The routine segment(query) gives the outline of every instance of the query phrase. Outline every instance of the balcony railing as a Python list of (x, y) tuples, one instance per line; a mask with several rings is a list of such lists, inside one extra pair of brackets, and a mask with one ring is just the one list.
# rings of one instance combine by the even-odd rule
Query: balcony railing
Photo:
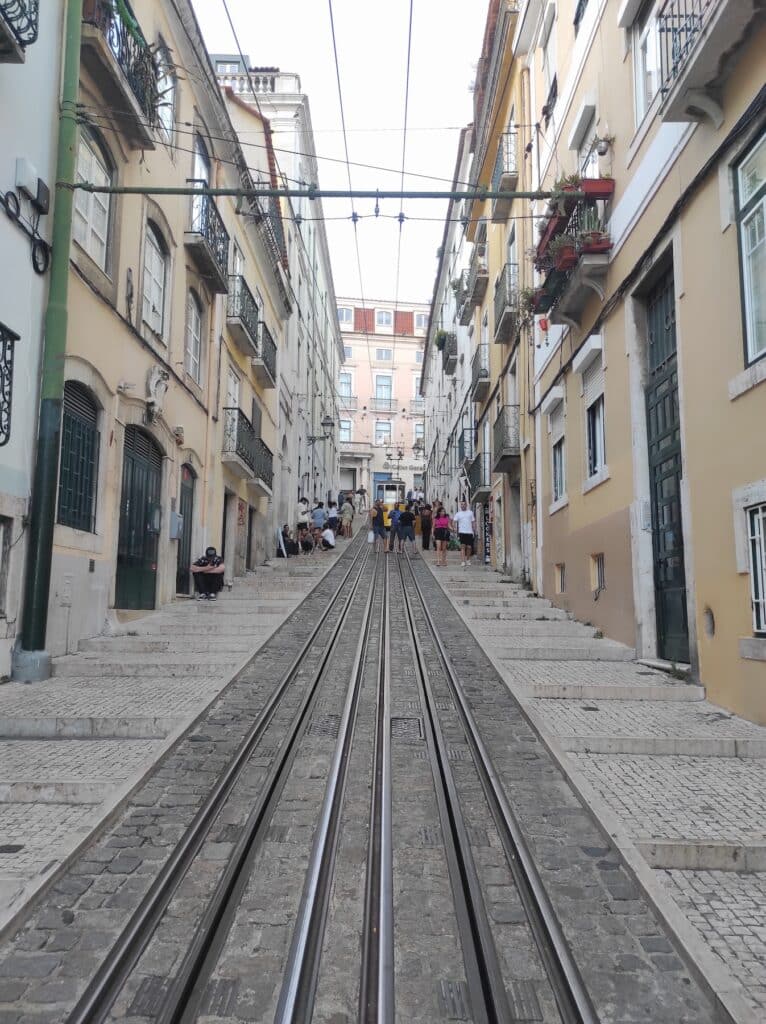
[[(518, 134), (514, 131), (504, 132), (500, 137), (497, 155), (492, 177), (492, 191), (512, 191), (516, 188), (518, 180)], [(498, 223), (506, 222), (512, 202), (512, 198), (498, 198), (493, 200), (491, 218), (493, 222)]]
[(224, 431), (222, 452), (223, 456), (235, 456), (251, 471), (246, 475), (263, 482), (270, 491), (273, 483), (273, 454), (260, 437), (258, 437), (250, 421), (239, 408), (224, 408)]
[(132, 19), (131, 25), (125, 22), (112, 0), (84, 0), (83, 22), (96, 27), (101, 33), (119, 68), (129, 85), (135, 100), (149, 125), (154, 125), (156, 121), (158, 101), (157, 82), (157, 70), (151, 51), (135, 21), (132, 10), (126, 0), (125, 7)]
[(373, 397), (370, 402), (370, 407), (373, 412), (392, 413), (397, 411), (397, 399), (390, 397)]
[(457, 366), (458, 356), (458, 348), (457, 335), (453, 332), (448, 332), (446, 338), (442, 352), (443, 370), (445, 374), (450, 375), (454, 374)]
[(425, 401), (423, 397), (418, 397), (411, 400), (409, 406), (409, 411), (411, 415), (423, 415), (425, 410)]
[(212, 198), (207, 195), (194, 195), (192, 202), (192, 211), (190, 229), (186, 241), (197, 259), (200, 269), (211, 281), (215, 290), (219, 292), (226, 292), (228, 288), (228, 267), (229, 237), (220, 214)]
[(486, 293), (488, 282), (488, 271), (486, 259), (483, 255), (481, 257), (475, 249), (471, 262), (467, 282), (467, 298), (469, 303), (475, 306), (482, 302)]
[(461, 466), (468, 462), (472, 461), (474, 457), (474, 432), (473, 428), (465, 428), (458, 434), (457, 443), (457, 452), (458, 462)]
[(239, 345), (247, 356), (254, 357), (258, 355), (258, 307), (256, 301), (245, 280), (241, 275), (232, 275), (229, 279), (229, 291), (227, 305), (227, 318), (229, 326)]
[(354, 455), (361, 456), (367, 453), (371, 455), (373, 445), (371, 441), (364, 441), (342, 440), (342, 438), (339, 442), (341, 454)]
[(467, 474), (471, 501), (482, 501), (489, 497), (491, 490), (491, 469), (489, 452), (480, 452), (470, 464)]
[(356, 411), (358, 404), (358, 399), (356, 395), (339, 393), (338, 398), (338, 402), (341, 409), (352, 411)]
[(14, 347), (19, 338), (17, 334), (0, 322), (0, 448), (10, 441), (13, 385), (13, 373)]
[(505, 472), (517, 466), (520, 454), (519, 406), (517, 404), (503, 406), (493, 426), (493, 467), (495, 471)]
[(490, 381), (489, 364), (489, 345), (485, 343), (479, 343), (472, 359), (471, 391), (474, 401), (480, 402), (485, 399), (489, 390)]
[(258, 358), (252, 363), (257, 375), (258, 365), (261, 362), (270, 377), (272, 383), (270, 384), (265, 379), (261, 382), (268, 386), (274, 387), (276, 383), (276, 377), (277, 347), (269, 329), (265, 322), (261, 321), (259, 324), (258, 341)]
[[(33, 44), (37, 40), (39, 25), (39, 0), (0, 0), (0, 62), (4, 57), (12, 62), (23, 62), (23, 52), (26, 46)], [(4, 43), (4, 37), (8, 37), (8, 43)], [(15, 52), (17, 48), (21, 51), (20, 55)]]
[(661, 88), (663, 94), (669, 91), (674, 81), (680, 74), (696, 43), (699, 36), (711, 14), (718, 5), (718, 0), (668, 0), (658, 14), (658, 27), (660, 36)]
[(495, 286), (494, 299), (494, 341), (500, 343), (515, 340), (519, 321), (519, 268), (517, 263), (506, 263), (503, 268)]

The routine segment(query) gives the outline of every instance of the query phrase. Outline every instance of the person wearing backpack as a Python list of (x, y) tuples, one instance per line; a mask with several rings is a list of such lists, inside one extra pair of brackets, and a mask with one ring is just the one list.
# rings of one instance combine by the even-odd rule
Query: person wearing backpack
[(399, 538), (399, 524), (401, 513), (400, 509), (395, 505), (390, 514), (390, 524), (389, 551), (393, 551)]

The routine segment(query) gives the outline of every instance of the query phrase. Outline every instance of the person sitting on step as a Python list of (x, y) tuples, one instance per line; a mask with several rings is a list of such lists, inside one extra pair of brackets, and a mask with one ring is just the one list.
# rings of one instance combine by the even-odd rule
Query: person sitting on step
[(222, 590), (224, 582), (224, 563), (222, 558), (218, 555), (215, 547), (211, 546), (206, 548), (205, 555), (194, 562), (190, 567), (194, 579), (195, 591), (201, 600), (216, 600), (218, 592)]

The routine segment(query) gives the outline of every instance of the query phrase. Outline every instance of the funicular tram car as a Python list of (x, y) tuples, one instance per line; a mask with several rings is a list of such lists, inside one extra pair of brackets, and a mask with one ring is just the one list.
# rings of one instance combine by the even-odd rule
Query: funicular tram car
[(376, 486), (375, 501), (379, 500), (383, 502), (384, 510), (384, 523), (386, 527), (390, 527), (390, 513), (397, 505), (402, 511), (406, 506), (405, 498), (406, 490), (404, 481), (397, 479), (391, 479), (386, 481), (378, 482)]

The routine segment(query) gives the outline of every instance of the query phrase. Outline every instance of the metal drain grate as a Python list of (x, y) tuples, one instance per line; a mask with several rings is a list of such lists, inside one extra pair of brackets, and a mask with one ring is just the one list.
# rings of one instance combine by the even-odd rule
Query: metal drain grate
[(469, 993), (467, 983), (463, 981), (444, 980), (439, 983), (438, 992), (438, 997), (441, 1014), (447, 1019), (454, 1020), (469, 1020), (471, 1017)]
[(340, 724), (340, 715), (320, 715), (312, 718), (308, 731), (310, 735), (328, 738), (337, 738)]
[(419, 718), (391, 717), (391, 736), (396, 739), (411, 740), (423, 740), (423, 729), (422, 720)]

